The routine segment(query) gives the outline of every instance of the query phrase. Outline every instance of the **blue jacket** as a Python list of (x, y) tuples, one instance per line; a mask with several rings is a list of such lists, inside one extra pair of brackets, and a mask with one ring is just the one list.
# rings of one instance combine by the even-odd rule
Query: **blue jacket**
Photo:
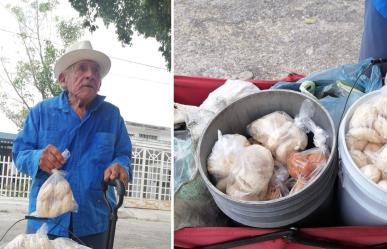
[(387, 19), (387, 1), (385, 0), (373, 0), (373, 4), (376, 10), (386, 19)]
[[(67, 92), (62, 92), (59, 96), (45, 100), (33, 107), (26, 120), (22, 129), (13, 144), (13, 159), (18, 170), (32, 176), (32, 186), (29, 198), (29, 213), (34, 212), (36, 208), (36, 198), (40, 188), (49, 175), (45, 172), (39, 169), (38, 164), (42, 151), (48, 144), (52, 144), (62, 151), (67, 148), (70, 152), (70, 157), (64, 165), (62, 169), (67, 172), (66, 178), (71, 186), (74, 197), (78, 205), (78, 212), (73, 213), (73, 233), (78, 236), (84, 236), (107, 231), (108, 219), (108, 210), (103, 199), (102, 185), (104, 170), (113, 163), (117, 162), (128, 170), (130, 180), (132, 175), (130, 166), (131, 158), (131, 142), (118, 108), (104, 100), (105, 97), (97, 95), (87, 112), (81, 120), (68, 104)], [(49, 234), (60, 236), (67, 236), (70, 222), (70, 213), (66, 213), (48, 221), (48, 228)], [(42, 222), (29, 220), (27, 227), (27, 232), (34, 232), (41, 226)], [(113, 189), (109, 189), (109, 197), (114, 199)]]

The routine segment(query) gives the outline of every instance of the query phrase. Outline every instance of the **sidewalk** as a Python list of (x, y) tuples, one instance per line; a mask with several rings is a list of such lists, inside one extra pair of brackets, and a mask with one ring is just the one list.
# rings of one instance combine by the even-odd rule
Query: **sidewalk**
[[(114, 245), (114, 249), (126, 249), (167, 248), (171, 248), (171, 211), (131, 208), (120, 208), (118, 212), (118, 219), (115, 236)], [(0, 200), (0, 238), (12, 224), (21, 219), (27, 214), (28, 201), (1, 197)], [(0, 245), (10, 241), (18, 235), (24, 233), (26, 224), (26, 221), (22, 221), (14, 226), (6, 236)]]
[(171, 223), (171, 211), (147, 209), (133, 208), (120, 208), (118, 211), (118, 215), (119, 219), (134, 219), (150, 221), (159, 222), (166, 222)]

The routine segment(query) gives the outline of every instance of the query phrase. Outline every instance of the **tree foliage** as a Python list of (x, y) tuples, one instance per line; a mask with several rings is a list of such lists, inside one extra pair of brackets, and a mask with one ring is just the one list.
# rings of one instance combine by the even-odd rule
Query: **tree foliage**
[[(58, 95), (61, 90), (54, 77), (53, 72), (53, 67), (57, 58), (65, 52), (63, 48), (79, 39), (82, 33), (82, 24), (72, 19), (68, 20), (62, 20), (53, 15), (54, 10), (58, 5), (58, 1), (39, 1), (35, 0), (31, 1), (25, 0), (23, 6), (14, 6), (8, 5), (7, 8), (13, 15), (16, 19), (18, 24), (18, 31), (16, 31), (17, 40), (22, 46), (22, 54), (21, 58), (7, 57), (0, 54), (0, 66), (3, 72), (0, 82), (3, 86), (0, 95), (0, 108), (6, 115), (11, 120), (20, 128), (27, 114), (36, 101)], [(51, 30), (56, 30), (64, 45), (59, 45), (51, 41), (52, 37), (50, 36)]]
[(131, 45), (132, 37), (135, 30), (146, 38), (151, 37), (155, 38), (160, 44), (159, 50), (167, 62), (167, 66), (170, 70), (171, 64), (171, 0), (113, 0), (109, 1), (99, 0), (69, 0), (71, 4), (84, 18), (83, 26), (88, 28), (92, 32), (99, 28), (96, 24), (96, 18), (101, 17), (107, 27), (111, 23), (115, 23), (118, 38), (123, 44)]

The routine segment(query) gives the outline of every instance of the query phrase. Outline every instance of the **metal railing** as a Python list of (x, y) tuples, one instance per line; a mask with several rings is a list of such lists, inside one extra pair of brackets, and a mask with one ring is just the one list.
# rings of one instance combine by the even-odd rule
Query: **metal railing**
[[(133, 204), (133, 200), (158, 202), (169, 203), (171, 199), (171, 193), (170, 189), (171, 183), (171, 154), (169, 150), (161, 148), (156, 148), (141, 146), (133, 146), (132, 159), (133, 181), (126, 186), (127, 189), (125, 199)], [(25, 174), (18, 172), (13, 164), (10, 157), (4, 156), (0, 156), (0, 196), (20, 198), (28, 198), (31, 184), (31, 178)], [(159, 207), (161, 205), (153, 205), (152, 208)]]

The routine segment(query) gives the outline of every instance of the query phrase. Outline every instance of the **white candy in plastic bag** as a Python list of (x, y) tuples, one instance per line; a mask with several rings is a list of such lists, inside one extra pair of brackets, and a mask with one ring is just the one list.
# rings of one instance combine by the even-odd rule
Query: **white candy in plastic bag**
[(231, 167), (229, 179), (226, 190), (227, 194), (237, 199), (253, 201), (258, 200), (263, 200), (265, 197), (269, 182), (272, 176), (274, 169), (274, 161), (269, 150), (262, 146), (256, 144), (244, 148), (238, 157), (235, 161), (235, 165)]
[(78, 206), (73, 196), (73, 194), (69, 184), (64, 177), (66, 173), (62, 171), (54, 169), (52, 170), (52, 174), (41, 187), (38, 194), (36, 202), (36, 211), (30, 215), (38, 217), (42, 217), (53, 218), (70, 211), (77, 211)]
[(36, 233), (37, 234), (23, 234), (19, 235), (5, 246), (3, 249), (54, 249), (47, 236), (47, 225), (43, 224)]
[[(230, 134), (222, 135), (218, 129), (218, 140), (215, 144), (209, 157), (207, 163), (207, 169), (209, 173), (215, 180), (216, 184), (224, 178), (228, 177), (230, 169), (236, 159), (244, 148), (245, 147), (250, 145), (249, 141), (243, 136), (238, 134)], [(221, 190), (225, 190), (224, 189), (225, 184), (221, 184), (220, 186), (223, 186)]]
[(256, 140), (271, 151), (276, 160), (277, 160), (285, 165), (288, 154), (293, 151), (302, 150), (307, 146), (307, 138), (306, 134), (303, 130), (296, 126), (293, 119), (286, 113), (281, 111), (277, 111), (264, 116), (265, 117), (260, 118), (249, 124), (247, 128), (250, 135)]

